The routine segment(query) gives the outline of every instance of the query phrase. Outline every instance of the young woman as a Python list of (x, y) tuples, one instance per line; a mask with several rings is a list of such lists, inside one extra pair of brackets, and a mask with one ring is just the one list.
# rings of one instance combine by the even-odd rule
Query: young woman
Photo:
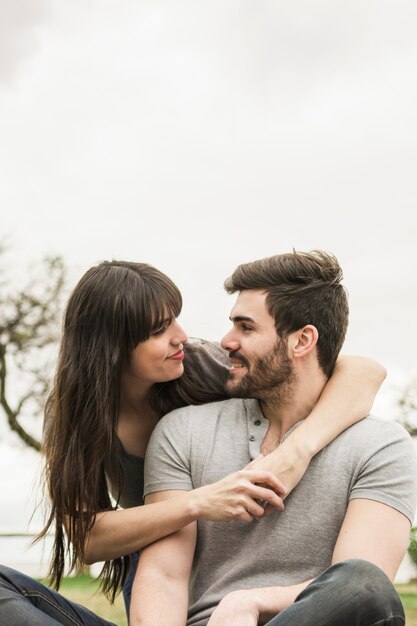
[(357, 357), (345, 357), (340, 360), (318, 403), (309, 417), (275, 452), (223, 480), (162, 503), (142, 506), (143, 460), (151, 432), (162, 414), (180, 406), (225, 399), (224, 383), (228, 373), (228, 358), (218, 345), (202, 341), (191, 343), (177, 321), (182, 305), (180, 292), (168, 277), (149, 265), (112, 261), (91, 268), (80, 280), (68, 302), (54, 388), (47, 404), (44, 443), (46, 479), (52, 510), (40, 538), (53, 527), (55, 536), (50, 573), (55, 586), (59, 585), (68, 556), (70, 570), (97, 561), (106, 561), (102, 574), (104, 590), (113, 598), (126, 575), (126, 556), (197, 519), (203, 518), (215, 521), (241, 519), (248, 521), (265, 513), (257, 500), (268, 500), (274, 507), (283, 508), (282, 497), (298, 483), (312, 457), (343, 430), (367, 414), (385, 374), (384, 369), (373, 361)]

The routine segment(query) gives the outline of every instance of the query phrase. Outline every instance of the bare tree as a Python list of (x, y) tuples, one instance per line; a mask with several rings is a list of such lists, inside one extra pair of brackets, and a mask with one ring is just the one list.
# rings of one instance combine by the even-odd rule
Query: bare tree
[[(46, 367), (47, 358), (56, 344), (59, 330), (59, 320), (61, 315), (66, 272), (62, 257), (48, 258), (37, 267), (28, 270), (28, 284), (23, 290), (11, 289), (9, 283), (2, 280), (0, 300), (0, 403), (10, 428), (28, 445), (39, 451), (41, 443), (22, 425), (22, 416), (27, 415), (38, 417), (43, 416), (43, 409), (50, 380), (50, 368)], [(13, 392), (9, 391), (13, 385)]]

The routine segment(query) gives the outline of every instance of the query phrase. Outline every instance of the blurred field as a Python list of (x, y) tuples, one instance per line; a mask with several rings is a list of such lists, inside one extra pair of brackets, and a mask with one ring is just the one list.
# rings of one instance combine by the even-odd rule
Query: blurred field
[(127, 626), (127, 622), (123, 599), (121, 594), (117, 597), (114, 605), (111, 605), (104, 595), (99, 591), (99, 583), (89, 576), (85, 575), (81, 576), (65, 578), (62, 583), (59, 591), (67, 598), (86, 607), (101, 617), (113, 623), (117, 626)]
[[(60, 591), (65, 597), (79, 603), (93, 611), (102, 617), (119, 626), (127, 626), (127, 622), (125, 612), (123, 600), (121, 594), (117, 597), (115, 605), (111, 605), (106, 599), (98, 590), (98, 583), (88, 576), (80, 576), (78, 577), (68, 578), (64, 579)], [(397, 589), (401, 597), (406, 613), (406, 626), (417, 626), (417, 582), (405, 585), (397, 585)]]
[(400, 595), (403, 604), (405, 609), (406, 617), (406, 626), (417, 626), (417, 581), (409, 584), (397, 585), (396, 588)]

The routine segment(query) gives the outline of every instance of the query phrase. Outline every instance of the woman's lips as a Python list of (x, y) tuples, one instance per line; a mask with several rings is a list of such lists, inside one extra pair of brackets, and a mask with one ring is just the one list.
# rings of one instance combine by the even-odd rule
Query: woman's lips
[(174, 360), (182, 361), (184, 358), (184, 351), (182, 350), (180, 350), (168, 357), (167, 358)]

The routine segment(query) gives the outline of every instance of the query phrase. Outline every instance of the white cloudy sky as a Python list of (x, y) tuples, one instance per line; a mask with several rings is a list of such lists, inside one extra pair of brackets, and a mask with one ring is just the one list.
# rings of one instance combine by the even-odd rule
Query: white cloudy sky
[[(27, 267), (45, 254), (63, 254), (75, 280), (90, 265), (107, 257), (148, 261), (173, 276), (185, 295), (183, 322), (190, 333), (216, 339), (226, 330), (230, 302), (222, 290), (222, 281), (238, 263), (287, 250), (321, 248), (335, 252), (344, 269), (352, 310), (347, 350), (376, 357), (405, 380), (416, 369), (417, 169), (417, 5), (415, 0), (316, 0), (126, 0), (120, 3), (113, 0), (0, 0), (0, 232), (10, 246), (3, 264), (20, 281)], [(2, 486), (3, 525), (26, 515), (22, 474), (17, 471), (13, 480)], [(19, 458), (26, 467), (33, 467), (30, 452)], [(4, 472), (11, 466), (10, 456), (3, 450)]]
[(417, 6), (414, 0), (384, 1), (244, 1), (148, 0), (136, 1), (73, 0), (70, 4), (47, 0), (2, 0), (0, 7), (0, 189), (1, 229), (10, 244), (7, 264), (23, 268), (46, 253), (64, 254), (76, 277), (92, 263), (110, 257), (145, 260), (168, 272), (185, 292), (184, 322), (190, 332), (215, 338), (226, 329), (225, 317), (230, 304), (222, 292), (222, 280), (239, 262), (291, 249), (324, 248), (335, 252), (342, 263), (351, 298), (352, 320), (347, 349), (376, 356), (390, 367), (409, 372), (416, 364), (413, 329), (417, 312), (416, 283), (417, 111)]
[(407, 372), (416, 368), (414, 325), (416, 317), (417, 151), (417, 6), (414, 0), (384, 1), (239, 1), (153, 0), (132, 1), (76, 0), (66, 4), (49, 0), (2, 0), (0, 7), (0, 228), (11, 248), (3, 262), (21, 271), (45, 254), (63, 254), (71, 268), (73, 280), (97, 260), (114, 257), (148, 261), (170, 274), (183, 290), (185, 302), (183, 321), (190, 333), (216, 338), (227, 328), (226, 316), (230, 303), (222, 291), (222, 281), (238, 263), (282, 251), (320, 247), (335, 252), (343, 265), (352, 311), (347, 350), (373, 355), (395, 370)]

